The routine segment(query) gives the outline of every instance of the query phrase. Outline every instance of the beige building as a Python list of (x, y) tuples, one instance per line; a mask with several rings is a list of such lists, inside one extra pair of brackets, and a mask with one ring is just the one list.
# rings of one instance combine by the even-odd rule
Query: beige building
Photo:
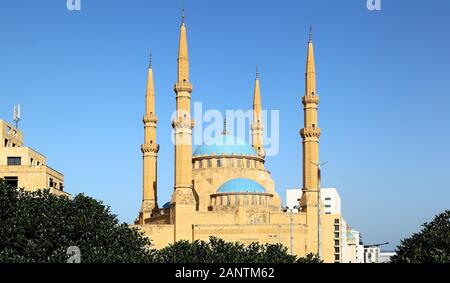
[(0, 179), (11, 185), (31, 191), (48, 187), (53, 194), (71, 196), (64, 191), (64, 178), (63, 174), (55, 170), (47, 165), (46, 157), (29, 147), (23, 146), (23, 136), (21, 131), (3, 120), (0, 120)]
[[(304, 116), (303, 127), (300, 132), (303, 151), (302, 163), (303, 173), (298, 172), (299, 179), (303, 175), (302, 197), (296, 201), (301, 208), (299, 213), (289, 213), (282, 210), (279, 196), (276, 190), (275, 183), (266, 167), (263, 137), (264, 128), (261, 114), (262, 104), (258, 73), (254, 81), (252, 135), (252, 145), (228, 133), (225, 126), (220, 135), (193, 150), (192, 145), (192, 130), (195, 122), (191, 119), (190, 98), (193, 89), (189, 77), (189, 65), (186, 27), (183, 16), (180, 31), (178, 58), (178, 75), (174, 88), (176, 100), (176, 115), (172, 122), (174, 133), (175, 148), (174, 185), (172, 197), (163, 207), (158, 207), (157, 196), (157, 156), (159, 149), (156, 138), (157, 117), (155, 113), (155, 96), (152, 68), (149, 64), (146, 98), (146, 112), (143, 118), (145, 138), (141, 148), (143, 155), (143, 198), (140, 213), (134, 224), (145, 232), (156, 248), (161, 248), (169, 244), (182, 239), (192, 241), (198, 239), (206, 240), (212, 235), (228, 241), (237, 241), (247, 244), (257, 241), (263, 243), (280, 243), (289, 248), (297, 255), (303, 256), (309, 253), (320, 253), (325, 262), (339, 262), (340, 258), (335, 253), (335, 246), (341, 242), (340, 214), (325, 214), (322, 201), (318, 203), (319, 173), (316, 165), (319, 161), (319, 145), (320, 130), (318, 126), (317, 109), (319, 98), (316, 91), (316, 82), (313, 45), (311, 34), (307, 46), (307, 54), (305, 80), (305, 92), (302, 100)], [(318, 238), (318, 204), (322, 208), (320, 218), (321, 223), (320, 242)]]

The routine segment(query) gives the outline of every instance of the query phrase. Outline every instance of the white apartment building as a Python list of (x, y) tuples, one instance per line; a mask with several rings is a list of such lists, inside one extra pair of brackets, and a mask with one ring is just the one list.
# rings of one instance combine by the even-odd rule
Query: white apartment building
[[(326, 214), (341, 214), (341, 200), (336, 188), (321, 188), (320, 193), (323, 204), (324, 212)], [(299, 204), (299, 200), (302, 195), (302, 189), (286, 189), (286, 202), (288, 209), (292, 209)], [(293, 212), (298, 212), (298, 209), (294, 209)]]

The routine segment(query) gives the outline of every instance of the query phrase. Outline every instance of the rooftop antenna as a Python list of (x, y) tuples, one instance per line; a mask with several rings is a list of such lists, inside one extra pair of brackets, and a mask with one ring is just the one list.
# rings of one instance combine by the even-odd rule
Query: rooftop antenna
[(18, 129), (20, 118), (21, 120), (20, 104), (16, 105), (14, 105), (14, 117), (13, 119), (15, 123), (15, 127)]

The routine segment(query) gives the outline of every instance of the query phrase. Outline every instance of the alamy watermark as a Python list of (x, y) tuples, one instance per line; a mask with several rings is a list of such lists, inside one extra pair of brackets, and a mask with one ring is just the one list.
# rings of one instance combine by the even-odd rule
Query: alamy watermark
[(67, 259), (67, 263), (80, 263), (81, 261), (81, 252), (79, 247), (75, 246), (71, 246), (67, 249), (66, 254), (70, 257)]
[[(176, 127), (172, 132), (172, 143), (178, 145), (190, 143), (194, 146), (207, 145), (220, 145), (224, 142), (228, 145), (232, 146), (237, 145), (252, 144), (252, 138), (253, 110), (244, 110), (240, 109), (232, 110), (226, 110), (225, 114), (217, 109), (209, 109), (203, 112), (203, 106), (201, 102), (194, 102), (192, 116), (181, 111), (173, 111), (171, 120), (182, 128), (175, 131)], [(266, 156), (273, 156), (279, 153), (279, 149), (280, 131), (279, 133), (280, 123), (279, 110), (261, 110), (260, 131), (262, 135), (262, 140)], [(189, 116), (195, 121), (195, 125), (192, 131), (192, 140), (183, 138), (177, 139), (175, 134), (184, 132), (185, 127), (189, 127)], [(220, 138), (226, 131), (228, 138), (222, 139)]]
[(66, 6), (69, 11), (77, 11), (81, 10), (81, 0), (67, 0), (66, 5)]
[(381, 0), (367, 0), (367, 9), (370, 11), (380, 11), (381, 9)]

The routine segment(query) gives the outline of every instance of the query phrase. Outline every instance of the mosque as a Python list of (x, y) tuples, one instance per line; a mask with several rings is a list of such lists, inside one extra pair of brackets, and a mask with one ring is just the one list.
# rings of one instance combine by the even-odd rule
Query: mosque
[(305, 79), (305, 93), (301, 99), (304, 113), (303, 127), (300, 131), (302, 142), (302, 173), (297, 176), (303, 176), (302, 196), (298, 201), (299, 213), (286, 212), (282, 209), (280, 198), (275, 188), (275, 183), (266, 167), (264, 147), (261, 97), (258, 73), (254, 81), (252, 135), (251, 145), (227, 132), (226, 128), (212, 140), (196, 148), (192, 148), (192, 130), (195, 122), (191, 119), (191, 100), (192, 87), (189, 77), (189, 66), (186, 23), (183, 16), (180, 31), (178, 58), (178, 73), (174, 88), (176, 96), (176, 115), (172, 122), (174, 133), (174, 185), (171, 200), (159, 208), (157, 200), (157, 162), (159, 147), (156, 139), (157, 119), (155, 112), (155, 96), (152, 68), (149, 64), (146, 94), (146, 110), (143, 118), (144, 128), (144, 142), (141, 147), (143, 155), (143, 195), (141, 209), (134, 225), (143, 231), (151, 240), (154, 247), (161, 248), (179, 240), (207, 240), (212, 235), (228, 241), (236, 241), (246, 244), (253, 242), (268, 243), (280, 243), (289, 248), (292, 253), (301, 256), (311, 253), (319, 254), (325, 262), (340, 262), (342, 239), (341, 225), (342, 219), (341, 214), (325, 214), (319, 195), (319, 140), (321, 131), (317, 120), (319, 97), (316, 91), (316, 79), (313, 46), (311, 32), (307, 45), (307, 53)]

